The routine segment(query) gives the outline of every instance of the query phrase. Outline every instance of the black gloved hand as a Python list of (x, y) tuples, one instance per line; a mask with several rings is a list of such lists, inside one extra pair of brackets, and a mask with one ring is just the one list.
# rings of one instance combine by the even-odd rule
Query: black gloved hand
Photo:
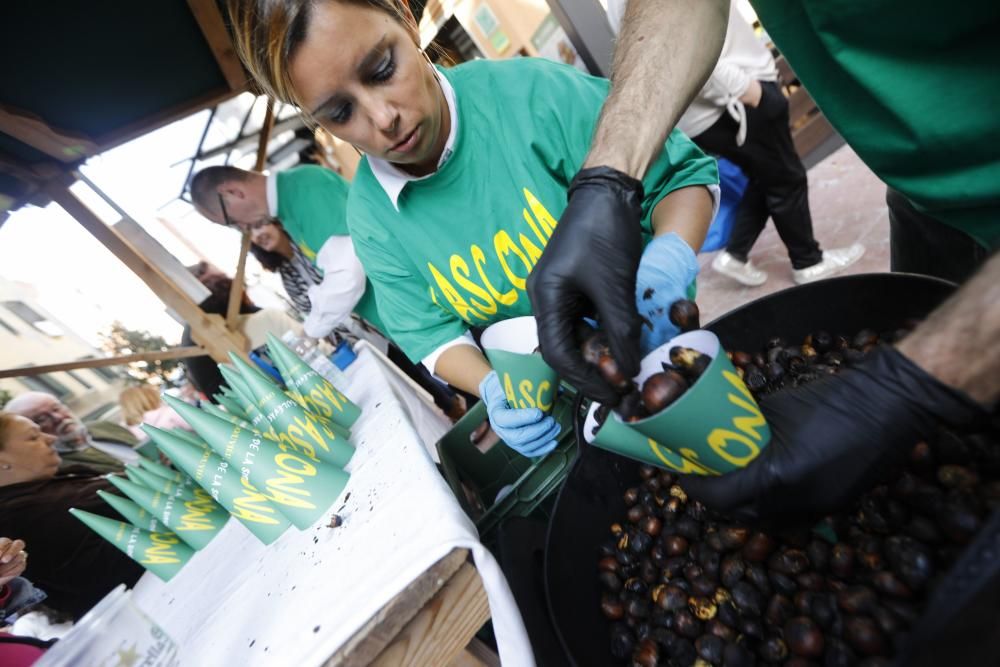
[(582, 318), (596, 313), (602, 330), (608, 335), (611, 352), (625, 376), (633, 377), (639, 370), (639, 337), (641, 322), (635, 306), (636, 273), (642, 252), (641, 222), (642, 182), (609, 167), (583, 169), (576, 175), (568, 190), (568, 204), (545, 250), (528, 278), (527, 289), (538, 324), (539, 345), (542, 356), (562, 377), (587, 396), (609, 406), (617, 405), (621, 397), (581, 355), (575, 332)]
[(985, 416), (985, 410), (963, 393), (941, 383), (896, 350), (888, 347), (875, 349), (863, 362), (834, 376), (794, 389), (784, 390), (763, 399), (760, 406), (772, 432), (771, 443), (748, 467), (717, 477), (683, 477), (681, 484), (688, 494), (710, 508), (737, 519), (751, 522), (794, 523), (825, 515), (850, 503), (905, 457), (916, 443), (930, 436), (939, 424), (968, 425)]

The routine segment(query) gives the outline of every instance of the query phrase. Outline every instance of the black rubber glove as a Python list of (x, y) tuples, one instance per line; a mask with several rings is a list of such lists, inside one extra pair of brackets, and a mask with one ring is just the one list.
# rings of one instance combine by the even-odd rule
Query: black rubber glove
[(581, 355), (575, 333), (582, 318), (596, 313), (601, 328), (608, 336), (612, 355), (625, 375), (632, 378), (639, 370), (639, 337), (641, 322), (635, 306), (636, 273), (642, 252), (641, 222), (642, 182), (608, 166), (580, 170), (568, 190), (568, 204), (546, 248), (528, 278), (527, 289), (538, 324), (539, 344), (542, 356), (561, 376), (588, 397), (607, 405), (617, 405), (621, 397)]
[(681, 484), (691, 497), (728, 516), (753, 523), (792, 524), (813, 519), (846, 506), (880, 479), (892, 466), (901, 462), (916, 443), (930, 436), (939, 424), (956, 426), (973, 424), (986, 416), (986, 411), (963, 393), (946, 386), (894, 349), (881, 346), (854, 368), (798, 388), (780, 391), (761, 400), (761, 407), (772, 432), (771, 443), (748, 467), (717, 477), (683, 477)]

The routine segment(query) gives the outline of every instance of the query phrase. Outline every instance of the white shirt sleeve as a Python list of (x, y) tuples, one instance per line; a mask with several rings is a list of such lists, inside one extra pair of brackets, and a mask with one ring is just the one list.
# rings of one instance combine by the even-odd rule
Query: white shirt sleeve
[(435, 370), (436, 364), (441, 355), (448, 349), (460, 345), (470, 345), (479, 350), (473, 337), (470, 332), (466, 331), (463, 335), (456, 338), (440, 346), (422, 359), (423, 365), (433, 374), (437, 377)]
[(353, 242), (349, 236), (332, 236), (322, 246), (316, 256), (316, 265), (325, 273), (322, 282), (309, 288), (308, 293), (311, 309), (303, 324), (303, 328), (307, 335), (314, 338), (320, 338), (327, 335), (352, 312), (364, 293), (366, 281), (364, 270), (355, 252)]

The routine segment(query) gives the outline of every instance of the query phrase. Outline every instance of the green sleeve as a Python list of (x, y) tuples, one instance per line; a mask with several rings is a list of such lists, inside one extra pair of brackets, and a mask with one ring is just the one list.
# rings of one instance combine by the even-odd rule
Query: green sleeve
[[(569, 66), (539, 60), (536, 75), (539, 79), (533, 87), (533, 108), (549, 108), (553, 111), (545, 117), (551, 120), (532, 142), (532, 148), (554, 174), (567, 188), (582, 164), (589, 149), (601, 108), (608, 94), (609, 84), (606, 79), (589, 76)], [(651, 218), (653, 208), (670, 192), (687, 186), (719, 184), (716, 160), (706, 155), (679, 130), (674, 130), (669, 136), (663, 151), (651, 166), (643, 180), (645, 195), (642, 208), (642, 226), (647, 233), (652, 233)], [(543, 100), (536, 99), (538, 95), (544, 96)]]
[(313, 262), (322, 245), (332, 236), (349, 234), (346, 218), (346, 204), (349, 192), (349, 185), (344, 179), (331, 170), (315, 165), (303, 165), (278, 174), (278, 217), (293, 240)]
[(468, 329), (468, 325), (455, 314), (436, 304), (426, 280), (408, 258), (407, 254), (396, 239), (375, 219), (377, 206), (363, 195), (366, 187), (379, 188), (366, 167), (359, 167), (348, 202), (348, 217), (355, 250), (374, 289), (378, 312), (389, 338), (416, 364), (439, 347), (463, 335)]

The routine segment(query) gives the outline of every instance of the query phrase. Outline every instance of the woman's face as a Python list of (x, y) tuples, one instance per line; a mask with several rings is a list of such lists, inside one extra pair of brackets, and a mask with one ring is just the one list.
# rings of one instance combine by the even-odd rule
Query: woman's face
[(444, 147), (450, 126), (446, 102), (431, 68), (420, 53), (409, 31), (392, 16), (375, 9), (330, 1), (313, 5), (305, 39), (299, 46), (289, 66), (292, 82), (304, 105), (332, 134), (371, 155), (399, 165), (406, 170), (419, 175), (432, 172)]
[(18, 480), (25, 481), (51, 478), (57, 472), (61, 459), (52, 446), (57, 438), (42, 432), (38, 426), (28, 418), (16, 416), (8, 428), (5, 441), (0, 444), (0, 465), (10, 466), (9, 471), (16, 475)]
[(288, 240), (281, 227), (273, 223), (258, 226), (251, 230), (251, 241), (256, 245), (269, 252), (276, 252), (290, 258), (291, 250)]

